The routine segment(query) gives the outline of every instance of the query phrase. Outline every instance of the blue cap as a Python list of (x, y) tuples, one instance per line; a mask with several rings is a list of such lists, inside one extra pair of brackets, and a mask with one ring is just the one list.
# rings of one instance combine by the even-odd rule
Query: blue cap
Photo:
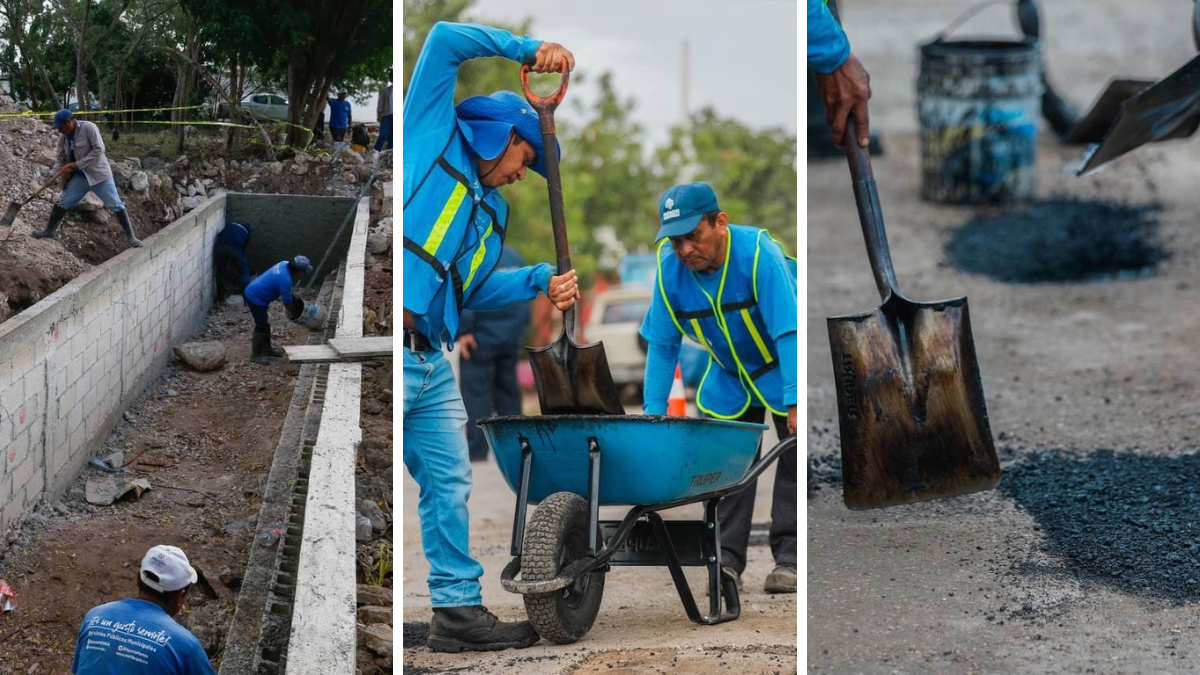
[(710, 185), (704, 182), (694, 182), (674, 186), (665, 191), (660, 199), (659, 208), (661, 226), (656, 236), (656, 241), (666, 238), (685, 235), (693, 231), (706, 213), (720, 211), (715, 193)]
[(52, 125), (53, 129), (57, 130), (68, 120), (72, 118), (72, 112), (68, 109), (64, 108), (57, 111), (54, 115)]
[(292, 263), (295, 267), (304, 272), (311, 272), (312, 267), (308, 258), (302, 255), (298, 255), (292, 259)]
[[(466, 124), (466, 132), (473, 151), (485, 160), (495, 159), (502, 153), (507, 145), (510, 132), (515, 131), (523, 139), (534, 147), (537, 157), (531, 169), (545, 178), (545, 156), (537, 111), (521, 96), (511, 91), (501, 90), (489, 96), (477, 96), (466, 99), (456, 107), (457, 116)], [(556, 142), (558, 152), (561, 159), (561, 145)]]

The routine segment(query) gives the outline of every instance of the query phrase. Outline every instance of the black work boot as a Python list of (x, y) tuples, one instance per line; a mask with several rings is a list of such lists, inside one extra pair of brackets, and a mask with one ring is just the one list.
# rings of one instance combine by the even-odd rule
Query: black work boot
[(263, 355), (270, 357), (281, 357), (285, 355), (285, 352), (281, 349), (272, 346), (271, 337), (269, 330), (264, 335), (263, 341), (264, 339)]
[(260, 365), (270, 365), (267, 351), (264, 349), (264, 345), (269, 341), (269, 332), (264, 332), (254, 331), (252, 338), (252, 347), (251, 360)]
[(133, 227), (129, 217), (127, 209), (115, 213), (126, 235), (129, 246), (135, 248), (143, 246), (142, 242), (136, 238)]
[(39, 239), (55, 237), (57, 231), (61, 223), (67, 212), (67, 210), (55, 205), (52, 209), (50, 216), (48, 225), (46, 229), (32, 232), (32, 236)]
[(516, 622), (503, 622), (481, 605), (462, 607), (434, 608), (434, 615), (430, 625), (428, 644), (431, 650), (443, 652), (492, 651), (514, 648), (527, 648), (537, 643), (540, 637), (528, 621)]

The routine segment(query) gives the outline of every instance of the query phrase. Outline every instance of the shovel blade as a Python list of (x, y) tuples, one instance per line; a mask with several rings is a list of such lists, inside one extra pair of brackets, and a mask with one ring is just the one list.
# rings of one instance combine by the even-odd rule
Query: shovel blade
[(1129, 79), (1113, 79), (1107, 86), (1091, 109), (1071, 130), (1066, 139), (1067, 144), (1088, 144), (1101, 142), (1105, 134), (1118, 117), (1122, 103), (1153, 84), (1154, 81)]
[(845, 506), (854, 510), (878, 508), (990, 489), (999, 483), (1001, 473), (989, 426), (965, 297), (938, 303), (915, 303), (894, 294), (882, 307), (871, 313), (828, 319), (834, 366), (840, 425)]
[(15, 219), (21, 207), (21, 204), (15, 201), (11, 201), (8, 206), (0, 222), (0, 226), (11, 227), (15, 221)]
[(1100, 145), (1089, 157), (1079, 173), (1084, 174), (1145, 144), (1191, 136), (1200, 126), (1200, 89), (1196, 86), (1200, 77), (1200, 55), (1174, 72), (1122, 102), (1118, 116), (1106, 133)]
[(621, 414), (625, 412), (611, 374), (603, 344), (577, 345), (564, 332), (554, 343), (542, 348), (527, 348), (543, 415), (580, 414)]

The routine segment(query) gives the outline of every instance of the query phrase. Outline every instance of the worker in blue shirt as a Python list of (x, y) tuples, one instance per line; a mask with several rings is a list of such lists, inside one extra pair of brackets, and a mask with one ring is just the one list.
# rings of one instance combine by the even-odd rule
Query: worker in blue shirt
[(525, 179), (529, 169), (545, 176), (545, 151), (559, 152), (559, 148), (543, 148), (537, 112), (520, 96), (510, 91), (472, 97), (454, 106), (454, 90), (460, 65), (473, 58), (500, 57), (528, 65), (536, 72), (555, 72), (574, 67), (574, 56), (559, 44), (534, 40), (491, 27), (440, 22), (430, 30), (411, 78), (403, 110), (403, 242), (404, 368), (403, 455), (407, 470), (420, 487), (418, 507), (433, 610), (428, 646), (435, 651), (489, 650), (530, 647), (540, 638), (528, 622), (503, 623), (483, 606), (480, 586), (482, 567), (470, 554), (467, 501), (472, 485), (465, 425), (468, 418), (452, 370), (440, 349), (457, 335), (462, 310), (490, 310), (533, 299), (543, 291), (560, 311), (572, 307), (579, 294), (574, 270), (555, 276), (547, 263), (505, 271), (496, 268), (510, 223), (508, 205), (497, 188)]
[(294, 280), (300, 274), (313, 271), (307, 256), (299, 255), (288, 261), (281, 261), (259, 276), (247, 286), (244, 292), (244, 299), (254, 320), (255, 325), (252, 344), (252, 361), (261, 365), (270, 365), (269, 357), (279, 357), (284, 355), (283, 351), (272, 346), (269, 321), (269, 304), (279, 298), (287, 310), (290, 317), (294, 319), (300, 316), (303, 306), (303, 301), (298, 294), (293, 293)]
[(243, 293), (250, 283), (250, 271), (246, 256), (246, 250), (254, 227), (252, 223), (228, 223), (216, 237), (213, 256), (216, 287), (215, 304), (222, 304), (227, 296), (228, 277), (231, 272), (237, 274), (240, 283), (239, 288)]
[[(530, 319), (529, 304), (521, 302), (499, 310), (487, 311), (464, 311), (460, 320), (459, 337), (457, 341), (461, 353), (460, 370), (460, 384), (468, 419), (467, 427), (469, 452), (471, 461), (487, 460), (488, 444), (483, 432), (477, 425), (478, 420), (493, 416), (521, 415), (521, 396), (517, 379), (517, 368), (524, 341), (524, 333)], [(522, 257), (508, 246), (504, 246), (497, 267), (497, 271), (515, 270), (525, 266)]]
[(853, 113), (857, 122), (858, 142), (863, 149), (870, 146), (868, 103), (871, 93), (868, 74), (860, 61), (851, 51), (848, 39), (826, 5), (826, 0), (807, 0), (807, 64), (816, 71), (817, 89), (826, 108), (827, 123), (833, 128), (833, 142), (840, 147), (844, 136), (849, 115)]
[(138, 576), (138, 596), (100, 605), (87, 612), (79, 629), (71, 669), (72, 675), (214, 675), (215, 671), (199, 640), (174, 619), (184, 606), (189, 590), (199, 577), (185, 553), (175, 546), (159, 545), (149, 549), (143, 557)]
[[(660, 198), (656, 282), (651, 304), (639, 332), (648, 343), (644, 385), (644, 412), (650, 415), (664, 415), (682, 341), (685, 336), (708, 351), (709, 363), (695, 396), (699, 411), (712, 418), (762, 423), (769, 410), (780, 439), (797, 433), (797, 273), (795, 263), (765, 229), (731, 224), (709, 183), (697, 182), (670, 187)], [(792, 450), (779, 457), (774, 487), (769, 541), (777, 567), (767, 576), (764, 588), (769, 593), (796, 593), (797, 532), (796, 452)], [(745, 567), (755, 495), (753, 486), (722, 499), (717, 510), (722, 532), (722, 570), (740, 586)]]
[(346, 100), (348, 91), (339, 88), (336, 99), (329, 99), (330, 114), (328, 123), (332, 139), (335, 143), (343, 141), (346, 130), (350, 126), (352, 118), (352, 110), (350, 102)]

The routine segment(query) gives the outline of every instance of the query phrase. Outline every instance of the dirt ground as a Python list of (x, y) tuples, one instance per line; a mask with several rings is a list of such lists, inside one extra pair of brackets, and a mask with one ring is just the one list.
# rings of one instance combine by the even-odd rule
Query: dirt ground
[[(19, 610), (0, 619), (0, 673), (25, 673), (37, 663), (45, 673), (68, 672), (80, 619), (92, 606), (135, 595), (138, 565), (146, 549), (158, 543), (181, 546), (202, 577), (198, 593), (192, 594), (178, 619), (195, 633), (217, 665), (256, 525), (261, 496), (299, 368), (280, 359), (268, 368), (249, 362), (252, 319), (241, 304), (228, 304), (210, 313), (205, 330), (195, 340), (223, 342), (228, 353), (225, 367), (210, 373), (194, 373), (178, 362), (151, 384), (108, 438), (104, 454), (121, 451), (128, 462), (141, 452), (130, 468), (133, 476), (148, 479), (153, 488), (134, 501), (120, 501), (111, 506), (92, 506), (83, 499), (86, 481), (107, 475), (99, 469), (86, 468), (61, 501), (44, 505), (28, 517), (19, 537), (0, 562), (20, 600)], [(307, 341), (307, 330), (286, 320), (282, 307), (272, 306), (272, 329), (275, 345)]]
[[(915, 119), (915, 37), (931, 36), (968, 5), (936, 0), (904, 4), (858, 0), (844, 10), (849, 33), (872, 76), (875, 128), (882, 132), (887, 155), (873, 160), (898, 280), (908, 296), (925, 301), (967, 295), (991, 427), (1006, 475), (999, 491), (870, 512), (850, 512), (843, 505), (835, 473), (839, 430), (825, 317), (870, 310), (879, 303), (866, 258), (845, 163), (837, 160), (808, 164), (808, 446), (826, 480), (807, 504), (807, 671), (820, 673), (1193, 673), (1200, 619), (1194, 580), (1198, 563), (1191, 489), (1142, 467), (1161, 464), (1189, 469), (1200, 446), (1200, 362), (1194, 339), (1200, 318), (1191, 310), (1200, 287), (1197, 174), (1200, 168), (1194, 140), (1145, 148), (1090, 177), (1074, 178), (1068, 168), (1083, 150), (1059, 146), (1044, 128), (1039, 152), (1038, 196), (1148, 204), (1159, 202), (1157, 237), (1169, 256), (1150, 274), (1101, 281), (1011, 284), (957, 270), (944, 249), (957, 228), (977, 215), (974, 210), (919, 201), (920, 164)], [(1088, 106), (1109, 75), (1164, 75), (1194, 55), (1187, 19), (1190, 7), (1157, 8), (1151, 12), (1107, 1), (1042, 3), (1050, 75), (1078, 105)], [(994, 33), (1014, 33), (1004, 9), (979, 22)]]
[[(690, 623), (666, 567), (620, 567), (608, 572), (600, 613), (591, 631), (578, 643), (560, 646), (544, 641), (526, 650), (467, 654), (437, 654), (424, 646), (432, 613), (426, 579), (429, 569), (422, 552), (417, 503), (419, 488), (405, 472), (404, 481), (404, 654), (405, 674), (466, 673), (483, 675), (519, 672), (534, 675), (601, 673), (628, 675), (663, 673), (715, 674), (734, 669), (747, 675), (770, 675), (797, 671), (796, 628), (796, 595), (770, 595), (762, 592), (763, 581), (774, 565), (767, 542), (774, 465), (758, 481), (750, 547), (741, 598), (743, 612), (738, 620), (714, 626), (701, 626)], [(500, 587), (500, 572), (508, 561), (515, 496), (503, 479), (492, 456), (485, 462), (473, 462), (474, 486), (470, 501), (471, 552), (484, 566), (483, 603), (504, 620), (525, 620), (523, 600)], [(693, 592), (701, 603), (707, 603), (704, 586), (707, 575), (701, 568), (685, 568)], [(667, 519), (701, 519), (702, 507), (688, 506), (663, 513)], [(626, 512), (621, 507), (601, 507), (601, 519), (620, 519)], [(773, 429), (764, 434), (764, 446), (776, 443)]]

